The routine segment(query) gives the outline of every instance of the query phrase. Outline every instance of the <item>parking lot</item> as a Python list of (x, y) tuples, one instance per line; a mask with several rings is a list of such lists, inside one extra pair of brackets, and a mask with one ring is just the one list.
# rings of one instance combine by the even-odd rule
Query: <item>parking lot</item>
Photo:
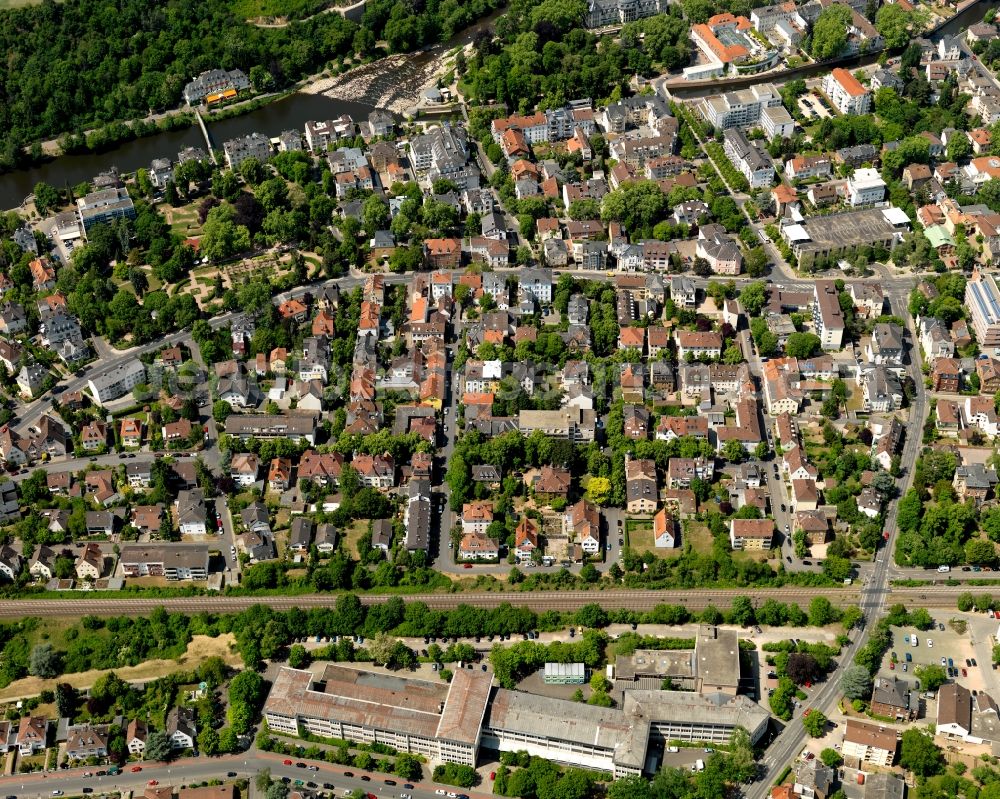
[[(952, 661), (951, 667), (957, 670), (957, 675), (953, 679), (971, 690), (985, 690), (983, 668), (990, 669), (990, 663), (980, 665), (967, 631), (964, 635), (956, 632), (945, 618), (936, 619), (935, 629), (923, 631), (908, 627), (894, 628), (892, 646), (883, 663), (882, 673), (884, 677), (894, 674), (902, 679), (904, 673), (913, 678), (916, 669), (924, 665), (935, 665), (949, 667), (948, 658)], [(890, 668), (892, 651), (897, 654), (898, 663), (894, 669)], [(968, 664), (973, 658), (977, 659), (977, 666), (972, 666)], [(963, 667), (967, 672), (962, 674)]]
[(797, 103), (800, 110), (804, 117), (809, 118), (821, 119), (833, 117), (833, 112), (826, 106), (826, 101), (815, 92), (810, 92), (798, 98)]

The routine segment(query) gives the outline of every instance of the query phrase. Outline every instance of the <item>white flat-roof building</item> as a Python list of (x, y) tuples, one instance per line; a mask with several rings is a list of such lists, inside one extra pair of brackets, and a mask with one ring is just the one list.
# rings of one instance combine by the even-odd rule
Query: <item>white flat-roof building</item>
[(782, 106), (780, 94), (772, 83), (763, 83), (749, 88), (706, 97), (699, 106), (704, 119), (716, 128), (724, 130), (735, 127), (748, 128), (759, 123), (764, 108)]
[(875, 204), (883, 201), (886, 193), (886, 184), (877, 170), (870, 168), (859, 168), (854, 171), (847, 181), (846, 187), (848, 203), (853, 207)]

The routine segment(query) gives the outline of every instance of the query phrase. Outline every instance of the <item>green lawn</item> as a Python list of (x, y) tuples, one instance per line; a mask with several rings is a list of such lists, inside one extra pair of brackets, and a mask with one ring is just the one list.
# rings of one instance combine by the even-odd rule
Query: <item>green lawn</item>
[(653, 525), (651, 520), (645, 519), (626, 519), (624, 536), (625, 544), (634, 551), (640, 554), (657, 551), (653, 541)]

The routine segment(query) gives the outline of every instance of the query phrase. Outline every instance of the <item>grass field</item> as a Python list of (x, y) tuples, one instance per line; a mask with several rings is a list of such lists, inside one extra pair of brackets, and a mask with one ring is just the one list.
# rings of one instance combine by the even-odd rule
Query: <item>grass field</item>
[(653, 544), (653, 528), (652, 521), (648, 519), (627, 519), (625, 523), (625, 542), (628, 547), (639, 554), (650, 552), (661, 554)]
[[(229, 665), (235, 668), (242, 668), (242, 659), (229, 649), (235, 640), (230, 633), (214, 638), (206, 636), (193, 636), (184, 655), (176, 660), (160, 659), (146, 661), (137, 666), (103, 670), (93, 670), (64, 675), (53, 679), (29, 677), (14, 681), (0, 692), (0, 703), (36, 696), (43, 690), (54, 690), (56, 683), (66, 682), (78, 689), (90, 688), (98, 678), (112, 670), (125, 681), (151, 680), (179, 671), (193, 670), (210, 657), (219, 656)], [(50, 634), (49, 640), (54, 643), (60, 639), (53, 635), (52, 627), (47, 623)], [(75, 620), (66, 620), (66, 626), (63, 631), (74, 624)]]
[(681, 534), (681, 547), (690, 544), (693, 550), (703, 554), (707, 554), (711, 552), (713, 544), (713, 537), (706, 525), (689, 520), (683, 523), (683, 528)]
[(368, 532), (369, 520), (356, 520), (345, 532), (345, 547), (349, 557), (355, 558), (359, 557), (358, 550), (358, 544), (362, 536)]
[(0, 0), (0, 11), (25, 7), (40, 4), (42, 0)]

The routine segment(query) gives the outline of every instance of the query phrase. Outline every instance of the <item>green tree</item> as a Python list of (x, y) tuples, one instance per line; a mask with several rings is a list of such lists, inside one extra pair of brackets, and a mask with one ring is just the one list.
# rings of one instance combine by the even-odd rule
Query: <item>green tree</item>
[(920, 679), (922, 688), (928, 691), (935, 691), (949, 679), (945, 670), (942, 666), (935, 664), (927, 664), (929, 665), (919, 666), (915, 669), (915, 675)]
[(148, 734), (144, 755), (145, 759), (151, 761), (165, 761), (170, 759), (172, 751), (171, 741), (168, 735), (163, 730), (154, 730)]
[(935, 744), (932, 736), (922, 730), (911, 728), (904, 731), (902, 737), (900, 762), (903, 767), (911, 771), (919, 777), (928, 777), (942, 772), (945, 764), (943, 753)]
[(806, 731), (811, 737), (816, 738), (822, 737), (825, 733), (828, 722), (827, 718), (823, 713), (813, 708), (803, 719), (803, 726)]
[(796, 332), (789, 335), (786, 345), (786, 354), (790, 357), (805, 359), (813, 356), (821, 351), (821, 341), (819, 337), (812, 333), (808, 332)]
[(809, 623), (814, 626), (824, 626), (837, 620), (837, 612), (828, 598), (824, 596), (816, 596), (811, 601), (809, 607)]
[(364, 201), (362, 208), (362, 221), (365, 229), (370, 236), (379, 230), (387, 229), (390, 222), (389, 208), (381, 196), (373, 194)]
[(833, 58), (841, 54), (847, 43), (848, 30), (852, 20), (851, 10), (848, 6), (840, 4), (834, 4), (822, 10), (813, 27), (811, 47), (811, 55), (818, 60), (825, 60)]
[(742, 443), (735, 439), (730, 439), (724, 446), (721, 454), (731, 463), (739, 463), (746, 459), (746, 451)]
[(840, 683), (841, 690), (848, 699), (866, 699), (870, 696), (872, 688), (872, 679), (868, 669), (860, 665), (850, 665), (842, 673)]
[(746, 285), (741, 291), (739, 298), (744, 310), (749, 317), (758, 317), (767, 299), (767, 286), (763, 281), (758, 281)]
[(28, 672), (33, 676), (44, 678), (51, 678), (57, 676), (61, 671), (61, 658), (50, 643), (39, 643), (32, 648), (28, 663)]
[(60, 203), (60, 197), (59, 193), (55, 188), (48, 184), (43, 182), (39, 182), (35, 184), (33, 191), (35, 202), (35, 206), (41, 216), (46, 216), (49, 212), (58, 208)]
[(909, 19), (911, 15), (895, 4), (887, 4), (878, 9), (875, 19), (875, 25), (880, 34), (884, 37), (887, 48), (896, 49), (905, 46), (910, 40), (910, 34), (908, 28)]
[(820, 759), (827, 767), (835, 769), (839, 767), (843, 763), (843, 759), (839, 753), (835, 749), (829, 748), (824, 748), (820, 754)]

